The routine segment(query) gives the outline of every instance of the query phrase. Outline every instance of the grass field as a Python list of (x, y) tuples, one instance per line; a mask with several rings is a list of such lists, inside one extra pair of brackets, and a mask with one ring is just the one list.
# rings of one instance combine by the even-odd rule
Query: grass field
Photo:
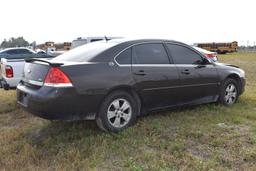
[(220, 61), (238, 65), (246, 71), (247, 82), (246, 91), (240, 98), (236, 105), (232, 107), (226, 107), (214, 104), (205, 105), (173, 111), (157, 113), (153, 113), (145, 117), (139, 118), (138, 123), (134, 126), (123, 131), (118, 134), (111, 134), (100, 131), (94, 122), (83, 121), (77, 122), (52, 122), (35, 117), (25, 112), (16, 105), (15, 98), (15, 91), (6, 91), (0, 90), (0, 170), (226, 170), (256, 170), (256, 53), (242, 53), (238, 54), (231, 54), (220, 56)]

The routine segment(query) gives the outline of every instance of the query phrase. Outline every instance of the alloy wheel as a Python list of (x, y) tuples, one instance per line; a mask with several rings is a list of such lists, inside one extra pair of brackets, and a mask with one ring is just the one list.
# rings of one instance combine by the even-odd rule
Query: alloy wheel
[(224, 99), (225, 97), (225, 102), (229, 105), (233, 104), (234, 103), (235, 103), (237, 96), (237, 90), (236, 86), (232, 83), (230, 84), (226, 87), (225, 94), (225, 95)]
[(130, 120), (132, 115), (132, 109), (131, 105), (126, 99), (121, 98), (114, 100), (109, 106), (107, 112), (107, 117), (109, 122), (113, 127), (117, 128), (121, 128), (127, 125), (127, 122), (128, 124)]

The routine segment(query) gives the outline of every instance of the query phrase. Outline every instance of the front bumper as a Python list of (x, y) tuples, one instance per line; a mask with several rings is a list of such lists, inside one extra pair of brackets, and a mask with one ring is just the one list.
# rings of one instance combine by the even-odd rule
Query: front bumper
[(17, 102), (27, 111), (33, 114), (42, 118), (50, 120), (90, 120), (95, 119), (98, 107), (100, 103), (101, 96), (94, 95), (94, 96), (79, 95), (73, 87), (66, 88), (62, 88), (48, 87), (44, 86), (38, 89), (28, 87), (24, 85), (20, 84), (17, 87)]
[(246, 81), (245, 78), (242, 77), (240, 80), (241, 80), (240, 91), (240, 96), (245, 90)]

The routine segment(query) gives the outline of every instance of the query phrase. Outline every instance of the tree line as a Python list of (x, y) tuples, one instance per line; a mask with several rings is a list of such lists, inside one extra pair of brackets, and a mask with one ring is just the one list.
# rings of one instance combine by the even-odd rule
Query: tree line
[(30, 45), (31, 44), (22, 37), (18, 37), (16, 38), (12, 37), (8, 40), (4, 39), (0, 45), (0, 48), (4, 48), (17, 47), (25, 47)]

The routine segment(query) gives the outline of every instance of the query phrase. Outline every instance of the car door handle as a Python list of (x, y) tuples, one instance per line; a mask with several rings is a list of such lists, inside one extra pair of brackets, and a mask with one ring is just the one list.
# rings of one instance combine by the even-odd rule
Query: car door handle
[(183, 74), (188, 75), (190, 74), (190, 71), (187, 69), (184, 70), (180, 72)]
[(195, 68), (198, 69), (207, 67), (204, 65), (197, 65)]
[(145, 70), (139, 70), (138, 72), (134, 72), (134, 76), (135, 75), (143, 76), (147, 74), (143, 71)]

